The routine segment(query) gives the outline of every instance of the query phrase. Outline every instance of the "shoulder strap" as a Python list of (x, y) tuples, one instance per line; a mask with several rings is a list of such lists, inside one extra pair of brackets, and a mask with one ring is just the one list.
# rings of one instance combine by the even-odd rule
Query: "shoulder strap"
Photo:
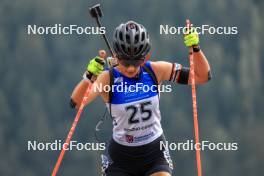
[(113, 91), (112, 88), (114, 84), (114, 73), (113, 69), (115, 68), (111, 67), (109, 70), (110, 83), (109, 84), (110, 88), (109, 95), (109, 101), (108, 99), (109, 106), (109, 110), (111, 118), (112, 118), (111, 104), (113, 95)]
[(158, 98), (159, 97), (160, 99), (159, 85), (157, 78), (154, 72), (153, 73), (153, 69), (152, 71), (148, 66), (144, 65), (142, 66), (145, 70), (151, 77), (157, 87)]
[(112, 66), (109, 70), (110, 83), (109, 84), (110, 88), (109, 95), (109, 103), (113, 102), (112, 101), (113, 93), (112, 89), (112, 85), (114, 85), (114, 73), (113, 68)]
[(142, 66), (145, 70), (151, 77), (155, 83), (156, 87), (157, 86), (159, 85), (157, 79), (156, 75), (155, 74), (150, 68), (145, 65)]

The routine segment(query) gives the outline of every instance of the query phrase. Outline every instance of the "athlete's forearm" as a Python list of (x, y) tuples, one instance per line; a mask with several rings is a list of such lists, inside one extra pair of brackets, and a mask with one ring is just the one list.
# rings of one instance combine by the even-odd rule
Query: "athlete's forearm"
[(71, 96), (71, 107), (74, 108), (78, 109), (80, 106), (86, 91), (89, 85), (91, 86), (92, 83), (88, 80), (83, 79), (83, 81), (82, 79), (74, 89)]
[[(208, 82), (206, 81), (210, 80), (211, 75), (210, 74), (210, 66), (208, 61), (206, 57), (202, 51), (201, 50), (198, 52), (193, 52), (194, 60), (194, 67), (196, 83), (200, 84), (203, 83)], [(190, 76), (189, 78), (189, 83), (190, 81)]]
[[(80, 106), (83, 100), (83, 99), (85, 95), (85, 106), (92, 102), (95, 99), (100, 95), (102, 95), (104, 92), (104, 87), (105, 85), (109, 85), (109, 75), (108, 71), (105, 71), (96, 77), (96, 78), (93, 83), (91, 81), (84, 78), (75, 88), (73, 92), (71, 97), (73, 101), (74, 101), (76, 105), (75, 107), (77, 110)], [(89, 93), (88, 91), (88, 94), (85, 94), (88, 89)], [(88, 86), (89, 87), (89, 91), (88, 88)]]

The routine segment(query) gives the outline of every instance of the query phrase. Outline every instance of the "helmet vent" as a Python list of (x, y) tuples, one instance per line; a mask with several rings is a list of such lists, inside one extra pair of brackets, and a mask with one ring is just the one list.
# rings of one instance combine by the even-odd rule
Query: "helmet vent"
[(140, 51), (142, 51), (143, 45), (140, 45), (137, 53), (135, 54), (139, 54)]
[(119, 45), (116, 43), (115, 44), (115, 48), (118, 50), (116, 51), (120, 51)]
[(145, 39), (145, 33), (143, 32), (142, 34), (141, 41), (144, 41)]
[(137, 47), (134, 48), (134, 53), (138, 54), (136, 53), (137, 51)]
[(130, 36), (127, 34), (126, 35), (126, 42), (129, 44), (131, 44)]
[(125, 45), (123, 44), (121, 44), (121, 47), (123, 51), (126, 51)]
[(135, 43), (138, 43), (139, 39), (139, 35), (137, 34), (135, 37)]
[(135, 25), (136, 31), (140, 30), (139, 29), (137, 25)]
[(119, 32), (119, 37), (121, 41), (124, 41), (123, 37), (122, 32)]

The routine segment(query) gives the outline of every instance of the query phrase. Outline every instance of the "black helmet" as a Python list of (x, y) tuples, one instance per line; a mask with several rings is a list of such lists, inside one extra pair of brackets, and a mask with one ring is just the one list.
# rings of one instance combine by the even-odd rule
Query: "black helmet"
[(144, 26), (133, 21), (128, 21), (127, 23), (123, 24), (123, 23), (118, 26), (115, 30), (113, 40), (113, 47), (116, 54), (119, 59), (134, 61), (144, 60), (150, 49), (150, 44), (148, 32), (146, 30)]

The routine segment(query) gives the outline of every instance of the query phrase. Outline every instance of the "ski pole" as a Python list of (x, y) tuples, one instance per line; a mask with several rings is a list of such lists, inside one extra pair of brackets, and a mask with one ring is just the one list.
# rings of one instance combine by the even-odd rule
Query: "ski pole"
[[(100, 34), (102, 35), (105, 42), (110, 52), (112, 57), (108, 57), (106, 60), (109, 68), (112, 67), (114, 67), (118, 65), (118, 61), (116, 59), (116, 55), (112, 48), (108, 39), (105, 33), (102, 33), (104, 34)], [(92, 18), (95, 18), (96, 22), (98, 27), (102, 27), (102, 25), (99, 18), (103, 16), (103, 14), (102, 10), (100, 6), (100, 4), (97, 4), (90, 8), (90, 11), (89, 11)]]
[(69, 132), (66, 139), (65, 143), (63, 145), (62, 149), (58, 158), (55, 166), (52, 172), (52, 176), (56, 176), (56, 175), (58, 171), (62, 161), (65, 154), (65, 152), (67, 148), (70, 143), (72, 137), (77, 125), (81, 115), (83, 111), (83, 109), (86, 103), (86, 99), (88, 94), (89, 94), (91, 86), (88, 86), (83, 99), (76, 115), (73, 122)]
[[(193, 112), (194, 128), (195, 144), (199, 144), (200, 144), (199, 139), (199, 129), (198, 120), (197, 103), (196, 91), (195, 82), (194, 64), (193, 57), (193, 47), (189, 47), (189, 51), (190, 69), (191, 82), (192, 92), (192, 96)], [(197, 174), (198, 176), (202, 176), (202, 168), (200, 152), (200, 145), (199, 148), (195, 148), (196, 152), (196, 156)], [(186, 22), (187, 28), (189, 33), (189, 30), (191, 30), (191, 24), (189, 19), (187, 19)], [(198, 145), (194, 145), (196, 146)]]
[[(71, 127), (64, 144), (63, 145), (62, 149), (56, 163), (52, 172), (52, 176), (56, 176), (57, 173), (59, 169), (64, 156), (67, 148), (69, 145), (72, 137), (77, 125), (81, 115), (83, 111), (83, 109), (87, 102), (87, 96), (89, 95), (91, 88), (92, 85), (88, 85), (87, 89), (86, 90), (80, 106), (75, 117)], [(99, 52), (99, 56), (103, 58), (107, 57), (106, 56), (106, 52), (104, 50), (100, 50)]]
[[(68, 146), (71, 140), (73, 134), (77, 125), (81, 115), (83, 111), (83, 109), (86, 103), (86, 98), (90, 91), (90, 86), (88, 86), (85, 92), (85, 94), (80, 106), (71, 127), (67, 137), (60, 154), (58, 158), (55, 166), (52, 172), (52, 176), (56, 176), (62, 161), (65, 154), (65, 150)], [(100, 7), (100, 4), (98, 4), (90, 8), (90, 14), (94, 19), (95, 17), (98, 26), (100, 27), (102, 26), (100, 21), (99, 18), (100, 17), (104, 16)], [(114, 53), (110, 44), (105, 34), (102, 34), (104, 39), (111, 54), (114, 58)], [(100, 53), (99, 54), (100, 56)]]
[[(94, 19), (95, 17), (98, 27), (102, 27), (101, 23), (99, 19), (99, 18), (103, 16), (102, 9), (101, 11), (100, 4), (98, 4), (94, 5), (94, 6), (90, 8), (90, 14)], [(110, 52), (113, 58), (115, 56), (114, 52), (105, 33), (102, 34), (102, 35), (105, 41)]]

